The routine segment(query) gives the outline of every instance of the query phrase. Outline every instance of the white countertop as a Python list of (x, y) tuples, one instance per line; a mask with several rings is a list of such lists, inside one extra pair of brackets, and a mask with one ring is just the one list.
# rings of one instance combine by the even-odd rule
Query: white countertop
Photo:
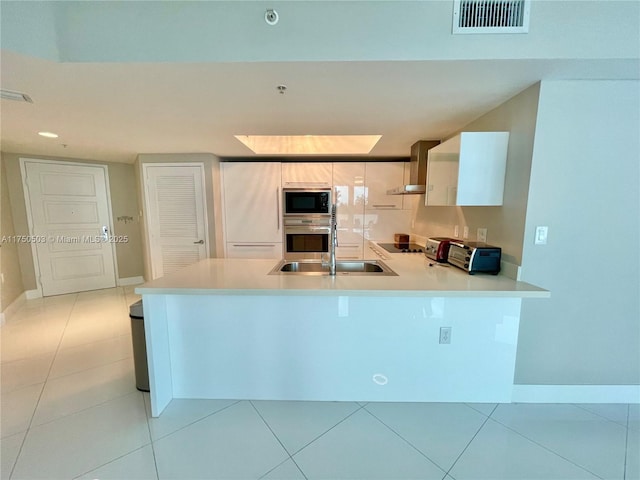
[(548, 291), (526, 283), (513, 280), (505, 276), (483, 274), (469, 275), (455, 267), (436, 264), (430, 267), (430, 261), (420, 254), (397, 254), (383, 260), (399, 276), (374, 276), (352, 275), (320, 276), (287, 274), (273, 275), (268, 274), (279, 261), (274, 259), (264, 260), (236, 259), (207, 259), (169, 275), (146, 283), (134, 290), (139, 294), (228, 295), (303, 295), (348, 296), (359, 295), (394, 296), (516, 297), (523, 298), (545, 298), (551, 296)]

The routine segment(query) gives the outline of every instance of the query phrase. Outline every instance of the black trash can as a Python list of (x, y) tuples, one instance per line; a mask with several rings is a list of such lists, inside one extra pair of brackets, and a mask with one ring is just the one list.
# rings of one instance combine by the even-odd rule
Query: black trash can
[(150, 392), (149, 381), (146, 346), (143, 310), (142, 300), (139, 300), (130, 306), (130, 314), (133, 348), (135, 376), (136, 382), (136, 388), (141, 391)]

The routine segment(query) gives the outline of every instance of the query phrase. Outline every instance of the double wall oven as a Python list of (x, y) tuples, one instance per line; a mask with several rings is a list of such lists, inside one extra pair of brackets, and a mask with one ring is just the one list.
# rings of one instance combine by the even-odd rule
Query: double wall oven
[(283, 193), (284, 258), (290, 260), (313, 259), (320, 259), (329, 253), (331, 218), (332, 192), (330, 188), (284, 188)]

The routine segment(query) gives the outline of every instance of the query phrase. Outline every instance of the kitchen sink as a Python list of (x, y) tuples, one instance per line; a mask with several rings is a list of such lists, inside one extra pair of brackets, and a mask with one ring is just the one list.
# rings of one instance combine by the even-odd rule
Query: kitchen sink
[[(336, 261), (336, 275), (358, 275), (391, 276), (398, 276), (395, 272), (380, 260), (344, 260), (340, 261)], [(307, 275), (329, 275), (329, 265), (317, 260), (308, 260), (294, 261), (282, 260), (271, 270), (270, 275), (288, 274)]]

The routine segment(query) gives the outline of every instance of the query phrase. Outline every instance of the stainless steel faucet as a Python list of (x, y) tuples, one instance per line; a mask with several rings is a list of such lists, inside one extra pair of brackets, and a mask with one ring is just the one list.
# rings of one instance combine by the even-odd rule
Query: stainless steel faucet
[(331, 207), (331, 225), (330, 230), (330, 256), (329, 263), (330, 275), (335, 276), (336, 274), (336, 247), (338, 246), (337, 233), (337, 207), (335, 203)]

